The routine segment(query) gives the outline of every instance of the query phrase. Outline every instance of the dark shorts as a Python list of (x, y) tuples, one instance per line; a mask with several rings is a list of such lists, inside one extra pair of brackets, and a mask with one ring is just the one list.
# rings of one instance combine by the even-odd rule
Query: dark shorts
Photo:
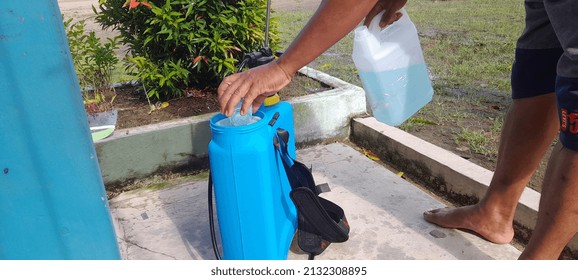
[(560, 122), (560, 140), (565, 147), (578, 151), (578, 0), (525, 0), (526, 15), (525, 28), (517, 43), (514, 63), (512, 69), (512, 98), (517, 99), (537, 96), (553, 92), (556, 92)]

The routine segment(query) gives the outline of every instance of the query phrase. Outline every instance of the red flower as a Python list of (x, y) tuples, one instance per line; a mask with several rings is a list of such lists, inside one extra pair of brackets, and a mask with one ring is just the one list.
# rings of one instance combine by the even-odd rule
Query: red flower
[(150, 8), (152, 7), (151, 4), (145, 1), (141, 1), (131, 0), (129, 1), (127, 0), (123, 6), (124, 7), (129, 6), (129, 10), (137, 7), (142, 4), (142, 5), (146, 6)]

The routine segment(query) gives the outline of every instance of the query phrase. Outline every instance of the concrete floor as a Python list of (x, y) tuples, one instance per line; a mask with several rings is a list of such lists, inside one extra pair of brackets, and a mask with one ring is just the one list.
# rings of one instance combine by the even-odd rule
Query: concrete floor
[[(516, 259), (521, 252), (512, 245), (496, 245), (464, 231), (442, 228), (428, 223), (421, 217), (424, 210), (446, 206), (423, 190), (393, 173), (382, 165), (368, 158), (353, 147), (342, 143), (334, 143), (306, 148), (298, 151), (298, 159), (312, 167), (316, 183), (328, 183), (332, 191), (321, 195), (343, 207), (351, 228), (350, 239), (343, 243), (332, 243), (325, 252), (315, 258), (321, 260), (485, 260), (491, 259), (506, 260)], [(187, 182), (157, 190), (142, 189), (124, 193), (112, 199), (110, 203), (123, 259), (134, 260), (215, 260), (210, 236), (207, 205), (207, 179), (192, 179)], [(288, 259), (295, 260), (307, 259), (306, 255), (288, 252)]]

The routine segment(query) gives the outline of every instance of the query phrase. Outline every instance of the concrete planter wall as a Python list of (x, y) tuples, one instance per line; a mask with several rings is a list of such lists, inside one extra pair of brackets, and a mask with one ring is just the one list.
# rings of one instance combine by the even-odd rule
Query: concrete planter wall
[[(104, 182), (108, 187), (120, 184), (135, 179), (144, 178), (160, 172), (170, 170), (207, 168), (208, 164), (208, 144), (211, 138), (209, 120), (215, 113), (177, 120), (162, 123), (114, 131), (114, 135), (95, 144), (99, 162)], [(305, 67), (298, 72), (330, 86), (332, 89), (289, 100), (293, 107), (294, 113), (296, 141), (300, 146), (318, 143), (329, 140), (342, 140), (348, 138), (350, 130), (350, 121), (353, 117), (366, 114), (366, 103), (363, 89), (311, 68)]]

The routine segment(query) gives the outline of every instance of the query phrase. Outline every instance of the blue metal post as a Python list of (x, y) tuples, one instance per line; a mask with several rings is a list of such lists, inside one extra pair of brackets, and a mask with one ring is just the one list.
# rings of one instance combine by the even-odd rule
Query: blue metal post
[(105, 191), (80, 92), (69, 49), (57, 0), (39, 0), (17, 1), (0, 1), (0, 259), (121, 259)]

